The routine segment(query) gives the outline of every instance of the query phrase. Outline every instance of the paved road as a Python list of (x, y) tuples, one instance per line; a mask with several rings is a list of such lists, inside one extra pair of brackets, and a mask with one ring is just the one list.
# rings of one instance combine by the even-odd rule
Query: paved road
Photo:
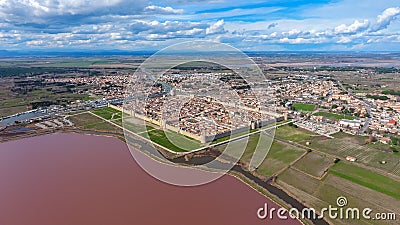
[(369, 116), (363, 126), (358, 132), (359, 135), (364, 134), (367, 129), (368, 128), (371, 121), (372, 120), (371, 115), (371, 108), (374, 107), (373, 103), (372, 103), (364, 98), (361, 98), (353, 94), (352, 90), (350, 88), (349, 90), (345, 89), (341, 82), (338, 81), (338, 83), (342, 90), (347, 91), (349, 95), (360, 100), (364, 102), (366, 106), (366, 110), (370, 117)]

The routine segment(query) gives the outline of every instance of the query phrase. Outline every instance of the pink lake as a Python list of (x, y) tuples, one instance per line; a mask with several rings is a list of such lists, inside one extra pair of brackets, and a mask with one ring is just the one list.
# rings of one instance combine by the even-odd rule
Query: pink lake
[(256, 210), (266, 203), (271, 207), (280, 208), (276, 204), (234, 177), (226, 175), (219, 179), (209, 184), (196, 187), (180, 187), (167, 184), (156, 180), (141, 169), (132, 157), (125, 143), (115, 138), (74, 134), (55, 134), (14, 141), (0, 144), (0, 225), (150, 225), (164, 224), (169, 225), (189, 224), (194, 225), (241, 225), (264, 224), (302, 224), (294, 220), (261, 220), (257, 218)]

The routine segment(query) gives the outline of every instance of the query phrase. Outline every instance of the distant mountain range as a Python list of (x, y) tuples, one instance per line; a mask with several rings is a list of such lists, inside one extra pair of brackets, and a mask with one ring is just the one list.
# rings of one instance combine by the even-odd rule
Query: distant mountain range
[[(104, 56), (148, 56), (153, 54), (158, 51), (135, 51), (113, 50), (43, 50), (45, 51), (37, 50), (0, 50), (0, 57), (45, 57), (47, 56), (52, 57), (56, 56), (65, 57), (81, 57)], [(371, 52), (363, 51), (324, 51), (276, 51), (245, 51), (243, 52), (250, 56), (273, 55), (286, 55), (290, 56), (309, 55), (359, 55), (365, 56), (372, 55), (370, 56), (385, 55), (394, 55), (399, 56), (400, 52), (379, 52), (369, 51)]]

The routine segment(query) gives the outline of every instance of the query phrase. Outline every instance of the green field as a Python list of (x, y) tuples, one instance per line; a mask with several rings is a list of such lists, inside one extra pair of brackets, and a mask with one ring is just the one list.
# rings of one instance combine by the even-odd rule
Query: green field
[(295, 164), (294, 165), (295, 168), (300, 170), (315, 177), (322, 177), (324, 174), (333, 163), (334, 162), (334, 158), (328, 157), (316, 152), (313, 152), (309, 153)]
[(300, 157), (305, 151), (301, 149), (294, 147), (278, 141), (274, 141), (270, 149), (266, 158), (256, 171), (260, 174), (266, 176), (272, 176), (277, 172), (283, 169), (291, 163)]
[(107, 120), (116, 119), (118, 119), (122, 117), (122, 112), (118, 110), (108, 107), (103, 107), (105, 108), (96, 109), (91, 112)]
[(110, 120), (118, 125), (123, 125), (125, 129), (131, 131), (151, 140), (156, 143), (169, 149), (176, 152), (184, 152), (193, 150), (197, 149), (201, 147), (201, 143), (198, 141), (175, 132), (171, 131), (164, 131), (153, 126), (149, 125), (144, 125), (143, 121), (132, 118), (125, 118), (123, 124), (122, 123), (122, 112), (118, 110), (108, 107), (106, 107), (91, 111), (95, 114), (107, 120)]
[(190, 138), (178, 133), (170, 131), (165, 131), (158, 129), (154, 129), (154, 127), (148, 126), (147, 130), (148, 131), (141, 134), (140, 135), (151, 140), (156, 143), (167, 148), (172, 151), (179, 152), (185, 152), (197, 149), (201, 147), (201, 143), (198, 141)]
[[(301, 149), (276, 140), (271, 143), (272, 140), (268, 138), (264, 138), (260, 141), (260, 133), (256, 133), (249, 135), (245, 149), (242, 156), (241, 155), (240, 161), (245, 165), (249, 165), (252, 159), (255, 152), (257, 146), (260, 148), (267, 148), (271, 146), (268, 154), (265, 159), (256, 170), (260, 174), (267, 177), (274, 175), (277, 172), (283, 169), (287, 166), (292, 162), (299, 158), (305, 151)], [(214, 148), (222, 152), (227, 148), (227, 143)], [(246, 141), (243, 138), (242, 142)]]
[(70, 117), (69, 118), (75, 125), (75, 127), (86, 130), (91, 130), (102, 131), (107, 132), (122, 133), (122, 130), (115, 126), (95, 116), (88, 113), (85, 113)]
[(120, 63), (116, 60), (103, 60), (101, 59), (97, 60), (89, 59), (91, 60), (87, 59), (85, 60), (69, 60), (65, 61), (55, 60), (50, 60), (47, 62), (39, 63), (35, 66), (46, 67), (50, 67), (48, 68), (55, 67), (65, 67), (67, 68), (72, 67), (77, 67), (84, 68), (89, 67), (93, 65), (100, 65)]
[(11, 88), (10, 84), (0, 84), (0, 116), (7, 116), (26, 111), (33, 107), (33, 109), (54, 104), (65, 105), (77, 100), (88, 100), (93, 98), (85, 94), (77, 94), (66, 91), (64, 87), (58, 87), (54, 88), (54, 90), (49, 87), (40, 87), (40, 89), (27, 90), (24, 94), (20, 93), (13, 92)]
[[(382, 169), (386, 171), (391, 172), (395, 170), (400, 158), (400, 154), (395, 154), (390, 151), (390, 146), (378, 143), (365, 144), (366, 137), (348, 134), (339, 132), (333, 135), (334, 139), (330, 139), (321, 137), (315, 137), (311, 139), (311, 145), (308, 147), (340, 157), (344, 158), (348, 156), (352, 156), (357, 158), (357, 161), (366, 165)], [(380, 161), (386, 161), (386, 164), (381, 164)], [(302, 141), (301, 144), (305, 144)]]
[[(319, 180), (297, 170), (290, 168), (283, 173), (279, 175), (276, 181), (279, 186), (290, 193), (309, 207), (313, 207), (319, 211), (329, 205), (336, 205), (336, 199), (340, 196), (345, 196), (348, 201), (348, 207), (356, 207), (361, 209), (367, 207), (377, 211), (387, 211), (384, 209), (392, 209), (397, 212), (400, 207), (398, 199), (388, 195), (384, 194), (377, 190), (371, 189), (364, 184), (360, 185), (359, 179), (364, 179), (363, 176), (367, 176), (370, 180), (366, 183), (372, 183), (373, 178), (377, 178), (375, 188), (387, 190), (392, 189), (388, 192), (392, 193), (397, 190), (399, 184), (394, 184), (388, 177), (379, 178), (372, 175), (365, 174), (364, 170), (361, 174), (356, 166), (353, 174), (348, 172), (353, 170), (354, 168), (344, 168), (341, 172), (349, 175), (353, 179), (345, 179), (330, 172), (325, 179)], [(332, 224), (351, 224), (358, 225), (363, 224), (367, 225), (376, 224), (387, 224), (380, 221), (362, 220), (330, 220)], [(339, 163), (338, 168), (342, 166)], [(354, 179), (356, 177), (360, 178)]]
[(314, 110), (315, 109), (315, 105), (313, 104), (308, 104), (296, 103), (294, 104), (293, 105), (293, 109), (296, 111), (304, 111), (309, 112)]
[(297, 188), (298, 189), (305, 192), (309, 194), (312, 194), (317, 190), (321, 183), (319, 180), (307, 175), (307, 174), (301, 172), (293, 169), (289, 168), (279, 175), (278, 176), (276, 181), (279, 185), (282, 181), (283, 182)]
[[(156, 129), (154, 127), (147, 125), (146, 127), (143, 123), (142, 125), (124, 120), (124, 122), (121, 126), (123, 125), (124, 128), (135, 133), (147, 132), (145, 131), (150, 130)], [(118, 124), (119, 120), (117, 120), (114, 122)], [(120, 122), (122, 123), (122, 121)]]
[(329, 173), (342, 178), (358, 184), (379, 192), (386, 194), (400, 200), (400, 191), (399, 193), (400, 182), (398, 182), (380, 174), (356, 166), (341, 162), (339, 162), (330, 169)]
[(342, 114), (338, 114), (326, 112), (318, 112), (312, 115), (318, 116), (322, 116), (327, 118), (339, 120), (341, 119), (354, 120), (355, 118), (354, 116)]
[(275, 132), (275, 135), (276, 137), (291, 141), (296, 142), (300, 142), (305, 140), (309, 140), (314, 134), (311, 132), (304, 129), (294, 127), (289, 125), (285, 125), (285, 126), (278, 127)]

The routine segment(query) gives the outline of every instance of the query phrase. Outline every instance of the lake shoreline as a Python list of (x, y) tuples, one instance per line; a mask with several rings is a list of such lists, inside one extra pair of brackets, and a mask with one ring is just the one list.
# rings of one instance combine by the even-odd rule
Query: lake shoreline
[[(283, 190), (275, 185), (263, 181), (260, 177), (256, 176), (248, 171), (245, 171), (240, 165), (236, 165), (234, 169), (228, 172), (227, 175), (231, 176), (243, 183), (269, 200), (282, 207), (288, 209), (292, 207), (292, 206), (301, 210), (303, 208), (307, 207), (297, 200), (288, 194)], [(43, 133), (36, 135), (31, 135), (24, 137), (15, 139), (9, 141), (21, 140), (19, 139), (30, 138), (37, 136), (42, 136), (54, 134), (77, 134), (84, 135), (105, 137), (118, 139), (126, 144), (124, 140), (124, 135), (119, 133), (107, 132), (88, 130), (66, 129), (61, 129), (59, 130), (53, 130), (53, 132), (49, 132)], [(323, 220), (318, 220), (312, 222), (308, 220), (297, 220), (303, 224), (318, 224), (325, 225), (330, 224)], [(271, 193), (271, 190), (276, 193), (280, 193), (278, 195)]]

